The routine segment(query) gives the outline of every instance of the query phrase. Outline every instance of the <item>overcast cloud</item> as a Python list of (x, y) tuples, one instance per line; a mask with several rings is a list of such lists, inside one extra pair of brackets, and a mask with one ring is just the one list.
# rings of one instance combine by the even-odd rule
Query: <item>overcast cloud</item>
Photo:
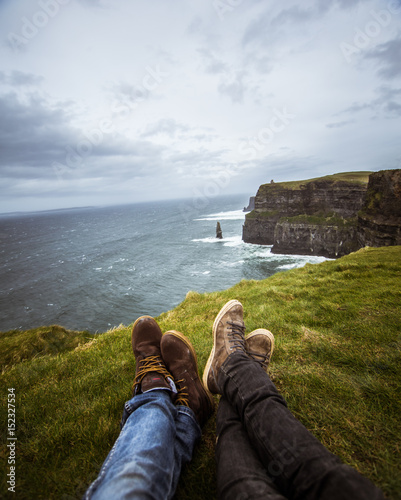
[(1, 193), (0, 212), (50, 209), (64, 207), (126, 203), (156, 199), (185, 198), (241, 193), (252, 196), (264, 182), (303, 179), (344, 171), (401, 168), (401, 0), (312, 0), (277, 2), (266, 0), (131, 0), (0, 0), (0, 171)]

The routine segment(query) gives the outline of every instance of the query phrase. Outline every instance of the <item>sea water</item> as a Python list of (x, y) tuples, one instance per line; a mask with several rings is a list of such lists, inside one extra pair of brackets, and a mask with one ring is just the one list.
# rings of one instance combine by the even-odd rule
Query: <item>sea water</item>
[[(67, 328), (102, 332), (121, 323), (128, 324), (143, 314), (155, 316), (174, 307), (184, 300), (188, 291), (207, 292), (226, 289), (243, 279), (263, 279), (277, 272), (325, 260), (319, 257), (271, 254), (271, 247), (243, 243), (241, 235), (245, 214), (242, 209), (249, 202), (245, 195), (202, 200), (185, 200), (145, 203), (111, 207), (71, 209), (23, 214), (0, 215), (0, 331), (18, 328), (26, 329), (44, 325), (59, 324)], [(221, 224), (223, 240), (215, 239), (217, 220)]]

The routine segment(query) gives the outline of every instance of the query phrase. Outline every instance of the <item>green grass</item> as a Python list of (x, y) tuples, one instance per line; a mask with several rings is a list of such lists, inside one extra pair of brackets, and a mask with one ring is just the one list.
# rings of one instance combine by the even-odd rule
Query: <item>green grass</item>
[[(356, 468), (381, 487), (389, 498), (399, 499), (401, 488), (400, 445), (401, 441), (401, 371), (400, 367), (401, 331), (401, 246), (361, 250), (340, 259), (277, 274), (263, 281), (242, 281), (226, 291), (202, 294), (191, 291), (180, 305), (157, 318), (162, 330), (177, 329), (190, 338), (198, 355), (199, 368), (202, 373), (212, 345), (211, 326), (218, 311), (229, 299), (236, 298), (244, 304), (247, 331), (262, 327), (270, 329), (275, 335), (276, 345), (269, 373), (294, 414), (328, 449)], [(7, 359), (7, 366), (1, 377), (1, 393), (4, 402), (9, 386), (16, 389), (17, 429), (17, 499), (79, 499), (88, 485), (96, 476), (103, 461), (119, 433), (119, 422), (123, 403), (129, 397), (134, 373), (134, 363), (130, 342), (130, 326), (121, 326), (93, 338), (84, 334), (79, 345), (64, 352), (37, 352), (32, 356), (17, 352), (23, 333), (15, 332), (0, 336), (0, 347), (10, 346), (11, 338), (20, 336), (14, 344), (15, 356)], [(204, 434), (191, 463), (183, 472), (177, 494), (178, 499), (207, 499), (216, 497), (216, 484), (214, 455), (215, 421), (213, 416), (204, 428)], [(1, 405), (1, 420), (4, 430), (7, 420), (5, 405)], [(3, 432), (1, 458), (7, 457)], [(6, 491), (4, 472), (0, 491)]]
[(304, 180), (293, 181), (285, 182), (279, 182), (272, 184), (271, 183), (262, 185), (259, 189), (263, 191), (266, 186), (266, 189), (271, 189), (275, 186), (291, 190), (300, 189), (301, 186), (307, 184), (311, 182), (320, 181), (334, 181), (334, 183), (347, 182), (358, 184), (366, 185), (368, 184), (369, 176), (372, 172), (368, 171), (358, 171), (354, 172), (347, 172), (334, 174), (321, 177)]
[(313, 215), (301, 214), (296, 216), (290, 217), (281, 217), (278, 222), (286, 222), (294, 224), (322, 225), (327, 226), (345, 227), (352, 226), (356, 226), (358, 221), (356, 217), (350, 218), (344, 218), (334, 213), (330, 214), (318, 215), (320, 214)]
[(79, 332), (68, 330), (56, 324), (51, 326), (38, 328), (26, 331), (17, 330), (13, 330), (6, 332), (0, 332), (0, 343), (1, 347), (0, 356), (0, 365), (3, 371), (10, 367), (27, 360), (48, 355), (53, 355), (73, 349), (86, 342), (94, 338), (94, 336), (88, 332)]

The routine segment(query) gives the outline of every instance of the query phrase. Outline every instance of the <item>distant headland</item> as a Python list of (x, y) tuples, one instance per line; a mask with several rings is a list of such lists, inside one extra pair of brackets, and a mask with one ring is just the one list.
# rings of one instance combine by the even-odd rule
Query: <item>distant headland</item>
[(283, 254), (317, 255), (335, 258), (343, 256), (366, 246), (378, 247), (383, 246), (401, 245), (401, 169), (375, 172), (348, 172), (302, 181), (270, 183), (261, 185), (254, 200), (254, 209), (246, 215), (242, 238), (245, 242), (272, 246), (272, 252)]

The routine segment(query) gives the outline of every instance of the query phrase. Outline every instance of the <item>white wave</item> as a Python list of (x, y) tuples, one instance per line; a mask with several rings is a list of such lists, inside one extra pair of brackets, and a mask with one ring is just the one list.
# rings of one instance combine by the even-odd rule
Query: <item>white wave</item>
[(231, 211), (221, 212), (213, 214), (209, 214), (205, 215), (200, 218), (194, 219), (197, 221), (208, 221), (231, 220), (244, 220), (245, 218), (245, 213), (241, 210), (234, 210), (236, 211)]
[(241, 236), (237, 235), (237, 236), (228, 237), (220, 239), (215, 237), (209, 237), (197, 239), (193, 239), (190, 241), (194, 242), (198, 242), (211, 244), (216, 243), (231, 247), (238, 246), (243, 244)]
[(224, 246), (233, 247), (243, 245), (242, 237), (239, 235), (231, 237), (223, 238), (223, 240)]
[(245, 248), (248, 255), (252, 257), (260, 257), (262, 258), (274, 256), (275, 255), (271, 253), (271, 250), (272, 246), (260, 245), (251, 244), (243, 242)]
[(225, 240), (215, 238), (217, 237), (209, 237), (205, 238), (197, 239), (193, 239), (190, 241), (194, 242), (211, 243), (220, 243)]
[(227, 267), (236, 267), (236, 266), (244, 264), (245, 262), (244, 260), (241, 260), (232, 262), (227, 261), (223, 261), (221, 264), (222, 266)]

